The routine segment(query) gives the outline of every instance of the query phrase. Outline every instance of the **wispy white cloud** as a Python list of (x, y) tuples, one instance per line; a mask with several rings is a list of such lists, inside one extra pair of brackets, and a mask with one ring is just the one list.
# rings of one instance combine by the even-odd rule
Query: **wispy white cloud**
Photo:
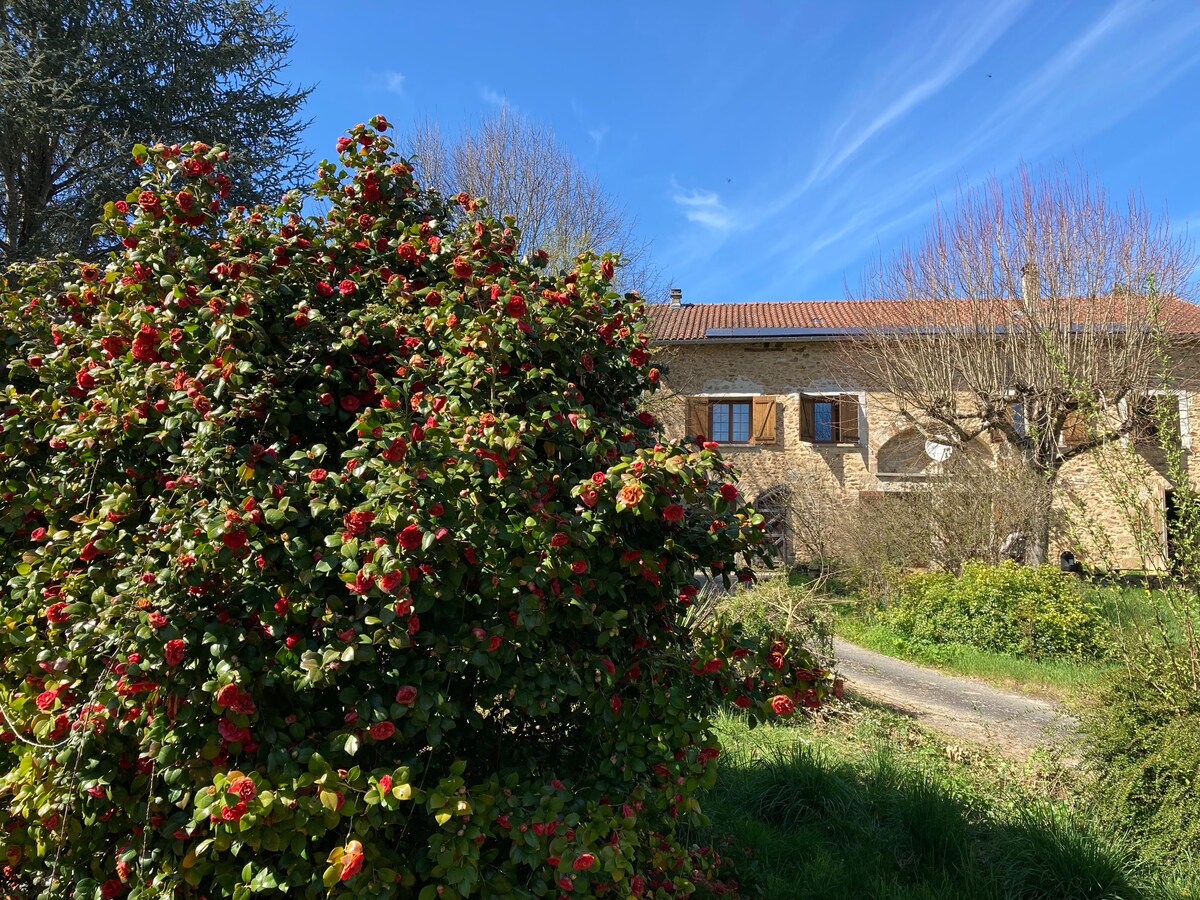
[(481, 100), (489, 105), (498, 106), (511, 106), (508, 101), (507, 97), (490, 86), (484, 85), (480, 87), (479, 95)]
[(879, 84), (865, 95), (882, 97), (882, 106), (864, 105), (868, 119), (860, 124), (858, 113), (853, 113), (838, 126), (822, 155), (818, 158), (803, 186), (807, 188), (835, 173), (879, 134), (906, 117), (910, 112), (939, 93), (956, 79), (1005, 33), (1028, 4), (1029, 0), (1010, 0), (974, 8), (986, 11), (963, 28), (955, 24), (938, 35), (916, 34), (909, 36), (909, 42), (918, 49), (912, 56), (881, 74)]
[(698, 190), (674, 193), (672, 199), (682, 211), (687, 220), (720, 231), (725, 231), (734, 227), (735, 223), (733, 216), (721, 201), (717, 193)]
[(385, 89), (389, 92), (399, 95), (404, 94), (405, 77), (402, 73), (391, 70), (383, 72), (383, 81)]
[(584, 129), (591, 140), (595, 151), (599, 151), (609, 131), (609, 126), (602, 122), (597, 122), (594, 116), (589, 115), (586, 109), (573, 97), (568, 103), (575, 119)]
[[(1117, 0), (1100, 11), (997, 102), (964, 133), (952, 135), (923, 166), (915, 163), (927, 155), (909, 145), (879, 143), (868, 157), (860, 153), (881, 130), (876, 128), (851, 154), (841, 152), (826, 158), (841, 168), (837, 177), (816, 185), (806, 182), (757, 206), (764, 214), (751, 225), (764, 229), (772, 220), (789, 224), (775, 229), (776, 239), (761, 246), (754, 263), (778, 274), (773, 287), (791, 296), (809, 280), (860, 264), (872, 245), (890, 234), (894, 237), (927, 217), (934, 192), (952, 190), (956, 182), (971, 182), (988, 173), (1003, 173), (1023, 159), (1032, 164), (1074, 147), (1120, 121), (1200, 62), (1200, 8), (1181, 15), (1138, 0)], [(1176, 221), (1200, 230), (1199, 211)], [(904, 108), (903, 98), (888, 110)], [(1128, 35), (1136, 30), (1139, 39), (1130, 42)]]

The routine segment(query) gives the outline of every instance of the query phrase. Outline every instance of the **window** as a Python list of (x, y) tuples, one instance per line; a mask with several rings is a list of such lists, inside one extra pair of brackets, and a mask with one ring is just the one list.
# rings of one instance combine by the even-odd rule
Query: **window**
[(728, 401), (710, 401), (708, 405), (709, 421), (707, 432), (710, 439), (722, 443), (749, 443), (751, 427), (752, 402), (748, 400), (730, 400)]
[(772, 396), (750, 397), (694, 397), (688, 399), (687, 414), (687, 432), (689, 437), (702, 435), (721, 444), (746, 445), (771, 445), (776, 443), (777, 420), (776, 399)]
[[(1002, 412), (1003, 421), (1011, 427), (1019, 440), (1023, 441), (1028, 437), (1027, 430), (1027, 424), (1025, 418), (1024, 403), (1018, 399), (1009, 402)], [(993, 427), (990, 431), (990, 436), (993, 443), (1000, 443), (1004, 441), (1006, 436), (1004, 430), (999, 427)]]
[(859, 405), (858, 396), (851, 394), (801, 396), (801, 440), (816, 444), (859, 444)]
[(1167, 448), (1172, 445), (1186, 447), (1191, 443), (1187, 439), (1186, 395), (1167, 391), (1154, 391), (1143, 396), (1136, 403), (1130, 435), (1135, 444)]

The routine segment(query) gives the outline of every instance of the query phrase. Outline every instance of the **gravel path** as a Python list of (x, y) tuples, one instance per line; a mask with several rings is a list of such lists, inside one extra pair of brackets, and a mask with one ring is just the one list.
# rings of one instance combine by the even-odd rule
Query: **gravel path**
[(1000, 750), (1023, 756), (1040, 747), (1046, 747), (1075, 734), (1076, 720), (1049, 702), (1007, 692), (971, 678), (949, 675), (868, 650), (847, 642), (834, 639), (834, 652), (838, 662), (836, 669), (845, 679), (848, 688), (861, 696), (878, 701), (911, 715), (921, 723), (944, 733), (997, 746)]

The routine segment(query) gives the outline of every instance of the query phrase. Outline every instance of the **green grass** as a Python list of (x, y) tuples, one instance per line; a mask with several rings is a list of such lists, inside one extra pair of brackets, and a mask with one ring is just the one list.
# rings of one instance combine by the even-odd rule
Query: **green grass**
[[(864, 611), (863, 604), (854, 598), (844, 586), (836, 586), (830, 597), (835, 613), (833, 623), (834, 633), (844, 639), (881, 653), (957, 674), (978, 678), (1002, 688), (1051, 699), (1075, 706), (1085, 705), (1114, 663), (1106, 660), (1080, 660), (1065, 658), (1034, 659), (987, 651), (955, 643), (940, 644), (912, 641), (897, 630)], [(1176, 617), (1161, 591), (1147, 589), (1144, 584), (1114, 583), (1088, 585), (1084, 590), (1100, 604), (1104, 616), (1119, 633), (1150, 625), (1157, 615), (1172, 623)], [(796, 584), (804, 583), (804, 576), (796, 576)]]
[(840, 615), (835, 619), (834, 630), (839, 637), (877, 652), (962, 675), (978, 678), (1002, 688), (1049, 698), (1074, 705), (1084, 702), (1099, 683), (1112, 663), (1063, 659), (1031, 659), (982, 650), (959, 644), (934, 644), (910, 641), (897, 630), (882, 622), (868, 620), (854, 615)]
[(717, 786), (703, 802), (716, 834), (731, 833), (737, 842), (754, 850), (752, 860), (743, 864), (742, 895), (797, 900), (880, 898), (903, 900), (1127, 898), (1181, 897), (1196, 881), (1176, 881), (1173, 886), (1138, 864), (1132, 848), (1117, 836), (1099, 833), (1072, 803), (1065, 773), (1041, 762), (1022, 764), (947, 747), (908, 721), (881, 710), (866, 708), (830, 722), (795, 726), (764, 726), (751, 730), (739, 716), (720, 721), (724, 748)]

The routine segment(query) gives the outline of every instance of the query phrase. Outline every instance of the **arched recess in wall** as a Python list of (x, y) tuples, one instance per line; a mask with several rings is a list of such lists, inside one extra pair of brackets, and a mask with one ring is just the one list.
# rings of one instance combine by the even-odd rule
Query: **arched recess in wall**
[(788, 511), (790, 507), (790, 488), (786, 485), (777, 485), (759, 493), (752, 503), (755, 510), (764, 517), (764, 533), (766, 542), (774, 549), (777, 558), (786, 565), (791, 563), (788, 521)]
[(876, 474), (881, 477), (899, 480), (922, 478), (945, 471), (947, 467), (965, 459), (977, 463), (986, 463), (992, 456), (986, 443), (978, 439), (956, 447), (951, 452), (951, 456), (943, 465), (936, 462), (926, 450), (927, 437), (915, 428), (906, 428), (887, 440), (876, 453)]
[(878, 476), (898, 478), (922, 478), (937, 471), (935, 462), (925, 451), (926, 437), (915, 428), (907, 428), (890, 437), (879, 449), (876, 454), (876, 471)]

